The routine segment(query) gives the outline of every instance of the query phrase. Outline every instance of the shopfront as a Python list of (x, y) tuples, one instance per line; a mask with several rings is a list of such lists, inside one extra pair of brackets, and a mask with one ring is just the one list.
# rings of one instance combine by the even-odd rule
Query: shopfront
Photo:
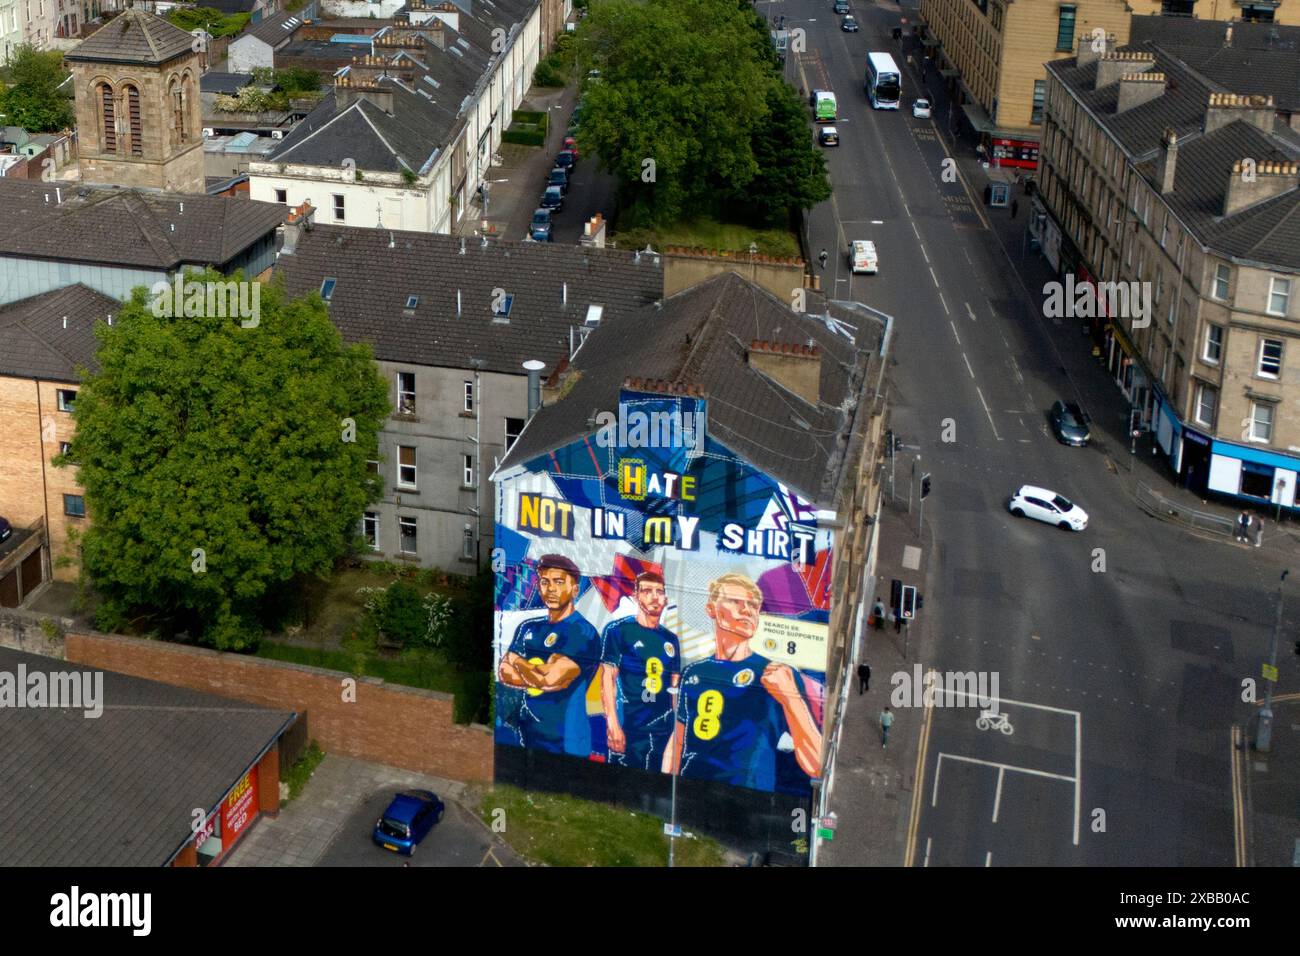
[(993, 136), (990, 140), (992, 165), (996, 167), (1009, 167), (1033, 170), (1037, 169), (1039, 153), (1039, 142), (1034, 140), (1013, 139)]
[(1208, 490), (1230, 495), (1259, 504), (1279, 505), (1295, 509), (1297, 474), (1300, 470), (1300, 459), (1234, 443), (1215, 440), (1211, 443), (1208, 483)]
[(1153, 397), (1146, 377), (1135, 355), (1135, 350), (1120, 327), (1111, 322), (1106, 327), (1106, 354), (1107, 370), (1136, 411), (1136, 417), (1139, 427), (1150, 427)]
[(208, 814), (195, 835), (194, 842), (198, 866), (208, 866), (221, 860), (235, 844), (259, 814), (257, 768), (248, 771), (219, 805)]

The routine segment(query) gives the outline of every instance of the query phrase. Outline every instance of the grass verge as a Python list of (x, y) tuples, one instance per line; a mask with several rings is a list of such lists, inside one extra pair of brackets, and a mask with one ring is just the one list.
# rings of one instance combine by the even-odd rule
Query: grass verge
[(616, 232), (612, 237), (620, 249), (643, 249), (648, 244), (660, 252), (669, 245), (748, 254), (751, 243), (756, 245), (759, 253), (771, 257), (794, 258), (800, 255), (797, 235), (784, 229), (760, 228), (701, 217), (663, 227), (634, 229)]
[[(587, 801), (566, 795), (527, 792), (513, 787), (497, 786), (485, 792), (478, 811), (489, 827), (501, 816), (493, 811), (505, 810), (505, 830), (502, 835), (518, 854), (536, 862), (557, 867), (660, 867), (668, 865), (668, 839), (663, 833), (663, 821), (653, 816), (602, 803)], [(674, 863), (679, 866), (706, 867), (726, 865), (723, 847), (714, 840), (698, 836), (677, 840)]]

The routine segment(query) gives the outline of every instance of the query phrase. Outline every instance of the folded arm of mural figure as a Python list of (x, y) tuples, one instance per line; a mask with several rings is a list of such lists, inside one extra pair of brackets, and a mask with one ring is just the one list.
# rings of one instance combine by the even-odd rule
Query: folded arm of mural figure
[(581, 669), (577, 663), (566, 656), (554, 654), (544, 663), (533, 663), (511, 652), (503, 657), (499, 670), (499, 675), (502, 681), (510, 686), (524, 688), (533, 688), (544, 691), (563, 690), (579, 676)]
[(789, 666), (773, 662), (767, 665), (761, 679), (762, 685), (781, 707), (795, 747), (794, 753), (799, 766), (811, 777), (821, 777), (820, 760), (822, 737), (808, 705), (797, 687), (795, 673)]

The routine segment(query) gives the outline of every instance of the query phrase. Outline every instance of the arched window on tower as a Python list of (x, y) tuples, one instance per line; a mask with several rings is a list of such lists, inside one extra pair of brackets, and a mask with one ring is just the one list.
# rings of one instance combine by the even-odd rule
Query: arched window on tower
[(126, 90), (128, 129), (127, 134), (128, 154), (133, 157), (143, 157), (141, 107), (139, 89), (132, 85), (127, 85)]
[(101, 123), (101, 148), (104, 153), (115, 153), (117, 149), (116, 120), (116, 111), (113, 90), (110, 84), (105, 82), (98, 85), (98, 93)]

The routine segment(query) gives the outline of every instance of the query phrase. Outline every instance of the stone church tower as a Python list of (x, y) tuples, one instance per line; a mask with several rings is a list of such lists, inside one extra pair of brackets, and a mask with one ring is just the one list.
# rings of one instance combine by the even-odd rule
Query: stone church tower
[(64, 56), (75, 84), (79, 168), (83, 182), (197, 193), (205, 192), (199, 77), (201, 73), (199, 53), (193, 49), (194, 37), (156, 15), (129, 8)]

